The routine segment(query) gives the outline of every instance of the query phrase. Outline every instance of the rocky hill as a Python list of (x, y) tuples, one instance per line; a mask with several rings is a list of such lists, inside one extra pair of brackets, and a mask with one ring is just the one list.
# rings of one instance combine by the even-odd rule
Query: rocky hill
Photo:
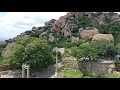
[[(111, 12), (107, 13), (99, 12), (92, 13), (94, 12), (71, 12), (67, 13), (65, 16), (61, 16), (58, 20), (53, 19), (49, 20), (51, 21), (45, 22), (45, 26), (43, 27), (34, 27), (36, 26), (32, 27), (33, 28), (29, 31), (27, 31), (18, 35), (12, 39), (8, 40), (10, 42), (14, 42), (18, 39), (26, 35), (34, 34), (32, 35), (35, 36), (39, 35), (39, 37), (43, 36), (48, 33), (51, 35), (47, 36), (52, 38), (43, 37), (46, 39), (51, 40), (49, 41), (54, 41), (55, 38), (52, 37), (52, 33), (56, 33), (57, 35), (60, 34), (64, 35), (65, 38), (73, 36), (71, 34), (77, 31), (79, 34), (80, 29), (81, 31), (83, 27), (78, 26), (77, 23), (73, 22), (77, 19), (79, 19), (79, 17), (84, 17), (80, 19), (82, 20), (81, 21), (85, 19), (86, 20), (86, 19), (91, 20), (91, 22), (89, 21), (86, 23), (90, 23), (89, 22), (92, 24), (90, 26), (88, 24), (87, 27), (90, 27), (92, 25), (97, 24), (102, 25), (106, 25), (110, 24), (107, 22), (113, 23), (120, 24), (120, 15), (119, 17), (118, 13)], [(85, 23), (85, 21), (81, 23), (85, 24), (83, 23)]]
[[(33, 37), (35, 37), (42, 38), (46, 40), (51, 44), (52, 44), (54, 48), (54, 46), (61, 47), (69, 47), (69, 46), (77, 43), (81, 41), (82, 39), (87, 40), (107, 40), (111, 42), (118, 41), (116, 37), (116, 33), (115, 33), (111, 31), (110, 32), (112, 24), (113, 25), (119, 25), (120, 23), (120, 15), (119, 17), (118, 13), (111, 12), (105, 13), (107, 12), (70, 12), (65, 15), (66, 16), (61, 16), (58, 20), (52, 19), (49, 21), (45, 22), (45, 26), (41, 27), (32, 27), (32, 29), (22, 33), (19, 35), (18, 35), (12, 39), (6, 40), (6, 43), (14, 43), (20, 38), (24, 36), (28, 36), (29, 35)], [(115, 37), (115, 41), (114, 39)]]

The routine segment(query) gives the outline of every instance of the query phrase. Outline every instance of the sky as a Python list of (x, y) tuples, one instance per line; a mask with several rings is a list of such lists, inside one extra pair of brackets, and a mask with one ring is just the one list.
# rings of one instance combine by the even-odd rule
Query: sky
[(38, 27), (39, 26), (44, 26), (45, 22), (50, 20), (51, 19), (60, 19), (58, 18), (67, 14), (67, 12), (0, 12), (0, 40), (4, 40), (15, 37), (16, 36), (25, 31), (30, 30), (32, 30), (30, 29), (34, 26)]
[(0, 40), (4, 40), (12, 38), (16, 36), (25, 31), (30, 30), (32, 30), (30, 29), (34, 26), (38, 27), (39, 26), (44, 26), (45, 22), (50, 20), (51, 19), (60, 19), (58, 18), (67, 14), (67, 12), (0, 12)]

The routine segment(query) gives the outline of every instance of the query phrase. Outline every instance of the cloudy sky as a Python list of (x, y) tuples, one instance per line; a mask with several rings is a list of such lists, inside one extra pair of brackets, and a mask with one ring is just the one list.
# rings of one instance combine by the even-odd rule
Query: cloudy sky
[(59, 19), (59, 17), (64, 15), (68, 13), (66, 12), (0, 12), (0, 40), (2, 40), (12, 38), (21, 33), (27, 30), (32, 30), (30, 29), (34, 26), (43, 26), (45, 22), (53, 18), (55, 19)]

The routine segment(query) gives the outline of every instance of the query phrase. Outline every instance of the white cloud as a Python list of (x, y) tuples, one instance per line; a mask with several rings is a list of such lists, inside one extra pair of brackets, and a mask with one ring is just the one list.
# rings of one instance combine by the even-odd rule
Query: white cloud
[(59, 17), (64, 15), (68, 12), (7, 12), (4, 16), (0, 17), (0, 38), (4, 37), (8, 39), (9, 38), (15, 37), (17, 35), (27, 30), (29, 30), (34, 26), (43, 26), (45, 22), (53, 18), (55, 19), (59, 19)]

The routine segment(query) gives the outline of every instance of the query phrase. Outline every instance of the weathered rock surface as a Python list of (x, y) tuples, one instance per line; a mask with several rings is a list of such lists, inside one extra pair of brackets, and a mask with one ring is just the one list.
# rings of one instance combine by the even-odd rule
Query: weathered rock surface
[(99, 34), (99, 30), (95, 28), (88, 27), (84, 30), (82, 30), (79, 32), (81, 37), (84, 39), (89, 39), (90, 40), (95, 36), (93, 35)]
[(105, 41), (114, 42), (114, 38), (112, 34), (97, 34), (93, 37), (92, 41)]

